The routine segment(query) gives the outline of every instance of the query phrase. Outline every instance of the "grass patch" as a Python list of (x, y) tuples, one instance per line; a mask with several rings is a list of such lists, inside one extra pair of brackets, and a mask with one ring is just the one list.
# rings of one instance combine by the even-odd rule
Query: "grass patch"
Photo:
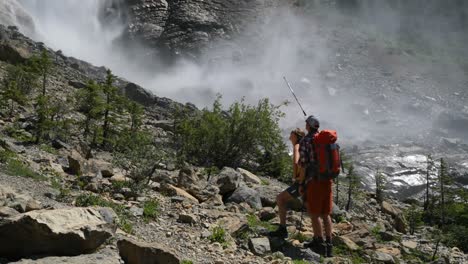
[(381, 243), (385, 242), (384, 241), (381, 235), (381, 227), (378, 225), (377, 225), (370, 230), (370, 231), (372, 235), (376, 238), (377, 242)]
[(54, 155), (58, 155), (58, 151), (56, 149), (49, 145), (45, 144), (41, 144), (39, 147), (39, 149), (43, 151)]
[(361, 257), (365, 254), (360, 249), (356, 251), (352, 251), (347, 248), (343, 245), (338, 245), (333, 248), (334, 254), (335, 256), (344, 257), (350, 259), (353, 264), (357, 264), (366, 263), (366, 260), (363, 258)]
[(144, 201), (143, 210), (143, 214), (145, 221), (154, 220), (159, 214), (160, 207), (159, 202), (160, 201), (154, 200), (150, 200), (145, 202)]
[(129, 188), (131, 187), (131, 183), (128, 181), (113, 181), (112, 184), (113, 189), (116, 190), (120, 190), (124, 188)]
[(219, 243), (224, 247), (222, 248), (226, 248), (229, 244), (226, 230), (222, 227), (221, 226), (217, 226), (212, 229), (212, 234), (207, 238), (213, 243), (217, 242)]
[(273, 224), (269, 223), (271, 222), (261, 221), (256, 215), (252, 214), (249, 214), (247, 217), (247, 223), (250, 229), (255, 230), (259, 228), (260, 227), (267, 229), (269, 231), (275, 231), (277, 228), (277, 226)]
[(14, 152), (7, 150), (2, 150), (4, 149), (0, 150), (0, 163), (6, 164), (10, 160), (16, 157), (16, 154)]
[(193, 264), (193, 261), (189, 260), (182, 260), (180, 264)]
[(21, 161), (13, 158), (7, 161), (7, 164), (5, 170), (6, 173), (11, 176), (16, 176), (35, 179), (36, 180), (44, 180), (47, 178), (40, 174), (39, 174), (34, 171), (28, 166)]
[(268, 186), (266, 185), (270, 185), (270, 182), (269, 181), (265, 179), (261, 179), (261, 185)]
[(310, 263), (305, 260), (293, 260), (293, 264), (308, 264)]
[(76, 198), (75, 205), (79, 207), (97, 206), (106, 207), (112, 208), (118, 216), (119, 220), (118, 224), (121, 229), (127, 233), (131, 234), (133, 231), (133, 226), (130, 220), (131, 215), (130, 214), (123, 205), (121, 205), (108, 201), (104, 199), (99, 196), (91, 194), (81, 194)]

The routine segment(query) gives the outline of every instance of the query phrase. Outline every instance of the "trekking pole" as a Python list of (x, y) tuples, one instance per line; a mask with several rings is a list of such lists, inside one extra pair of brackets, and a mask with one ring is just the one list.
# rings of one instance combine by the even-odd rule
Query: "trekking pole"
[(286, 78), (285, 75), (283, 78), (285, 81), (287, 85), (294, 97), (296, 101), (300, 107), (305, 117), (307, 117), (307, 115), (299, 101), (294, 92), (290, 84)]

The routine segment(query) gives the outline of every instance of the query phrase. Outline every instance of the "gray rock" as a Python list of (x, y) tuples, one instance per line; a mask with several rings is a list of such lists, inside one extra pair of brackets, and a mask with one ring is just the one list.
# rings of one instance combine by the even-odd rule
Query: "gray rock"
[(198, 177), (196, 172), (193, 167), (188, 167), (188, 166), (183, 168), (179, 171), (178, 180), (178, 187), (180, 187), (184, 189), (193, 195), (194, 193), (198, 193), (200, 191), (200, 187), (199, 185), (200, 181)]
[(388, 231), (382, 231), (384, 232), (380, 232), (380, 238), (381, 236), (382, 240), (387, 241), (392, 241), (396, 239), (395, 235), (392, 233)]
[(85, 163), (85, 162), (84, 158), (76, 151), (74, 150), (67, 156), (68, 160), (68, 164), (69, 164), (68, 168), (64, 168), (64, 172), (65, 171), (70, 174), (75, 175), (83, 175)]
[(41, 204), (38, 201), (31, 199), (26, 203), (25, 212), (35, 211), (33, 210), (38, 210), (42, 209), (42, 208)]
[(144, 209), (134, 206), (129, 209), (131, 210), (129, 210), (132, 215), (136, 217), (143, 216), (144, 212)]
[(398, 215), (402, 213), (399, 209), (395, 207), (391, 204), (386, 201), (383, 201), (381, 205), (382, 211), (387, 214), (391, 215), (392, 217), (396, 217)]
[(408, 227), (409, 229), (408, 223), (406, 219), (403, 214), (399, 214), (401, 215), (396, 216), (394, 220), (394, 228), (399, 232), (405, 234), (408, 232)]
[(192, 214), (180, 214), (178, 219), (179, 219), (180, 222), (190, 224), (194, 224), (198, 222), (198, 217)]
[(215, 177), (216, 184), (219, 188), (221, 194), (223, 195), (234, 191), (238, 188), (240, 184), (242, 179), (242, 175), (238, 172), (231, 168), (226, 167), (222, 169), (222, 171)]
[(389, 254), (377, 251), (375, 251), (373, 255), (373, 259), (378, 262), (381, 263), (386, 263), (391, 264), (395, 263), (395, 262), (394, 258), (390, 255)]
[(0, 207), (0, 218), (5, 218), (18, 215), (19, 213), (18, 211), (12, 208), (8, 207)]
[(123, 194), (119, 193), (114, 193), (113, 196), (114, 199), (119, 201), (124, 200), (125, 200), (125, 196)]
[(118, 241), (117, 246), (118, 244), (119, 253), (122, 259), (128, 264), (179, 264), (181, 260), (180, 261), (179, 257), (168, 248), (160, 244), (154, 243), (150, 244), (146, 243), (133, 241), (128, 239), (125, 239)]
[(103, 177), (109, 178), (113, 176), (114, 175), (113, 166), (111, 163), (106, 161), (93, 159), (88, 162), (92, 165), (89, 166), (91, 166), (93, 171), (99, 171)]
[(249, 239), (249, 249), (256, 255), (262, 256), (266, 254), (271, 252), (270, 243), (268, 239), (269, 238), (263, 237), (261, 238), (253, 238)]
[(259, 193), (245, 185), (242, 185), (239, 187), (228, 197), (226, 201), (241, 204), (239, 203), (245, 202), (251, 206), (253, 208), (257, 209), (261, 209), (262, 205)]
[(266, 207), (262, 209), (259, 214), (260, 216), (259, 215), (260, 220), (264, 221), (268, 221), (276, 217), (277, 215), (277, 214), (274, 210), (274, 208), (270, 207)]
[(0, 225), (0, 255), (13, 260), (34, 255), (64, 255), (73, 256), (92, 252), (110, 238), (115, 230), (115, 223), (116, 216), (112, 209), (106, 208), (66, 208), (68, 209), (44, 210), (38, 210), (5, 219)]
[(36, 260), (31, 260), (27, 259), (21, 260), (17, 262), (12, 262), (18, 264), (60, 264), (64, 263), (75, 264), (122, 264), (121, 259), (117, 252), (117, 251), (106, 248), (103, 250), (96, 253), (91, 254), (87, 254), (74, 257), (47, 257)]
[(243, 177), (244, 182), (249, 183), (257, 184), (261, 184), (261, 180), (259, 177), (252, 173), (244, 169), (240, 168), (237, 169), (237, 170)]

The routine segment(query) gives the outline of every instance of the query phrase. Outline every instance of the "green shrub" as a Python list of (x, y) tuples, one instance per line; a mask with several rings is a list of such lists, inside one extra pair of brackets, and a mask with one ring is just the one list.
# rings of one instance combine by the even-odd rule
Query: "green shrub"
[(226, 232), (224, 228), (220, 226), (217, 226), (213, 228), (212, 233), (208, 238), (211, 242), (217, 242), (224, 246), (227, 245), (228, 241), (227, 240), (227, 236)]
[(146, 221), (147, 220), (154, 219), (158, 216), (160, 208), (159, 202), (156, 200), (149, 200), (144, 203), (143, 210), (143, 215)]
[(182, 259), (181, 264), (193, 264), (193, 261), (189, 260), (183, 260)]
[(202, 166), (208, 167), (215, 166), (219, 168), (226, 167), (243, 167), (259, 174), (290, 178), (291, 166), (291, 161), (279, 127), (278, 122), (284, 115), (280, 110), (280, 106), (273, 105), (266, 99), (260, 100), (256, 106), (247, 105), (243, 100), (232, 104), (227, 111), (222, 110), (221, 99), (219, 96), (213, 104), (212, 109), (205, 108), (198, 114), (191, 113), (187, 110), (178, 111), (174, 114), (175, 118), (175, 132), (174, 139), (179, 161), (186, 161)]
[(13, 152), (8, 150), (0, 149), (0, 164), (7, 164), (9, 160), (10, 160), (16, 157), (16, 154)]

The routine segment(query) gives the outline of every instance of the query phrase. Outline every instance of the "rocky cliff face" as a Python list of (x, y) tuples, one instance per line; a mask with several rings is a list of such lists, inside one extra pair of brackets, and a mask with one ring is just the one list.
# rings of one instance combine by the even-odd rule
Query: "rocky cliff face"
[(250, 25), (261, 20), (264, 14), (268, 11), (268, 7), (274, 6), (277, 1), (271, 0), (238, 1), (234, 0), (197, 0), (193, 1), (181, 0), (115, 0), (110, 2), (111, 7), (107, 12), (103, 12), (103, 17), (109, 17), (111, 13), (124, 13), (126, 27), (123, 37), (124, 42), (138, 40), (151, 48), (156, 48), (163, 57), (170, 58), (177, 56), (186, 56), (195, 58), (204, 50), (208, 48), (218, 41), (229, 40), (235, 36), (242, 35)]

